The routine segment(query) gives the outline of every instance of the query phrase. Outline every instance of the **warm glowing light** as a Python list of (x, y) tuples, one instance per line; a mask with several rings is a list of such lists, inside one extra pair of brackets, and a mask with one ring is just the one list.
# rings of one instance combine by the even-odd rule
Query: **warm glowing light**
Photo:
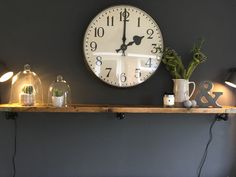
[(18, 78), (18, 75), (15, 75), (12, 79), (12, 84), (14, 84)]
[(223, 92), (223, 95), (219, 97), (218, 101), (217, 101), (220, 105), (224, 106), (222, 105), (227, 106), (231, 106), (235, 105), (235, 95), (233, 91), (229, 87), (222, 83), (223, 84), (219, 83), (214, 83), (214, 87), (212, 91), (213, 92)]
[(226, 81), (225, 82), (226, 84), (232, 87), (236, 88), (236, 84)]
[(0, 82), (4, 82), (8, 80), (13, 76), (13, 72), (8, 72), (4, 74), (0, 77)]

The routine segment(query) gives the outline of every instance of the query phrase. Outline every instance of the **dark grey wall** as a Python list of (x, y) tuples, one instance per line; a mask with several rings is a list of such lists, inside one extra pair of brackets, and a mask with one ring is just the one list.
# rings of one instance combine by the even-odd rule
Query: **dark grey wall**
[[(72, 0), (59, 0), (55, 1), (41, 0), (18, 0), (13, 1), (0, 1), (0, 58), (6, 62), (16, 72), (20, 71), (25, 63), (31, 64), (34, 71), (39, 74), (44, 85), (45, 94), (49, 85), (55, 78), (57, 74), (62, 74), (71, 85), (74, 103), (141, 104), (161, 105), (162, 94), (172, 89), (172, 82), (169, 75), (161, 65), (153, 77), (143, 84), (134, 88), (120, 89), (108, 86), (97, 79), (88, 71), (83, 60), (82, 44), (84, 32), (91, 19), (104, 8), (121, 3), (134, 5), (148, 12), (159, 24), (162, 31), (165, 44), (174, 48), (187, 60), (193, 43), (198, 37), (205, 36), (206, 42), (204, 50), (209, 58), (207, 62), (199, 67), (191, 79), (197, 82), (209, 79), (222, 84), (227, 68), (235, 66), (236, 32), (236, 2), (232, 0), (225, 1), (183, 0), (178, 1), (164, 0), (88, 0), (84, 1)], [(18, 127), (17, 152), (16, 163), (17, 173), (16, 177), (125, 177), (195, 177), (208, 137), (208, 130), (214, 115), (169, 115), (155, 114), (151, 115), (139, 114), (128, 114), (126, 120), (117, 120), (113, 114), (91, 114), (21, 113), (17, 119)], [(235, 177), (236, 159), (236, 124), (233, 115), (229, 122), (217, 122), (214, 131), (214, 138), (203, 172), (204, 177)], [(13, 122), (5, 120), (1, 113), (0, 122), (0, 177), (10, 177), (12, 173), (12, 166), (11, 159), (13, 148)], [(222, 100), (222, 104), (235, 105), (235, 90), (222, 86), (226, 94)], [(1, 95), (3, 102), (7, 102), (9, 93), (10, 83), (3, 83), (1, 87)]]

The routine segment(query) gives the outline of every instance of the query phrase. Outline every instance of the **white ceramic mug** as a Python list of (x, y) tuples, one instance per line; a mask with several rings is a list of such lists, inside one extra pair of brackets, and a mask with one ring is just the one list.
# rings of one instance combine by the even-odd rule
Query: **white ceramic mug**
[[(196, 84), (195, 86), (195, 82), (190, 82), (189, 80), (183, 79), (173, 79), (174, 85), (173, 90), (175, 97), (175, 102), (183, 102), (190, 99), (193, 94), (195, 90)], [(192, 84), (193, 86), (193, 88), (191, 94), (189, 94), (189, 85)]]

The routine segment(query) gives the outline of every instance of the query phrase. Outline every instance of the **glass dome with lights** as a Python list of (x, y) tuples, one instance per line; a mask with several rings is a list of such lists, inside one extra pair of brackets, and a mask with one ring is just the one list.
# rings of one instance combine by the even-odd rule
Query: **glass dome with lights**
[(59, 76), (58, 74), (56, 81), (53, 81), (49, 88), (48, 95), (48, 103), (50, 106), (59, 107), (66, 107), (70, 106), (71, 102), (71, 92), (70, 87), (67, 83), (60, 74)]
[(34, 72), (32, 72), (29, 64), (26, 64), (23, 71), (21, 71), (15, 75), (12, 79), (11, 91), (10, 102), (12, 104), (17, 104), (23, 106), (38, 106), (43, 104), (43, 91), (41, 81), (37, 74)]

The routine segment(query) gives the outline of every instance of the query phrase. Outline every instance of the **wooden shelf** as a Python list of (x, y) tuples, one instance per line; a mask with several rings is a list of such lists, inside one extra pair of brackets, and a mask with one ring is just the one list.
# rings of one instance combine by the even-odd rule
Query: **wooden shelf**
[(166, 108), (153, 106), (143, 106), (121, 105), (99, 105), (81, 104), (73, 105), (69, 107), (62, 108), (58, 108), (47, 106), (31, 106), (22, 106), (11, 104), (1, 104), (0, 107), (0, 112), (53, 112), (74, 113), (100, 113), (104, 112), (104, 113), (108, 112), (115, 113), (180, 113), (187, 114), (185, 113), (210, 114), (224, 114), (222, 113), (236, 114), (236, 107), (211, 108)]

